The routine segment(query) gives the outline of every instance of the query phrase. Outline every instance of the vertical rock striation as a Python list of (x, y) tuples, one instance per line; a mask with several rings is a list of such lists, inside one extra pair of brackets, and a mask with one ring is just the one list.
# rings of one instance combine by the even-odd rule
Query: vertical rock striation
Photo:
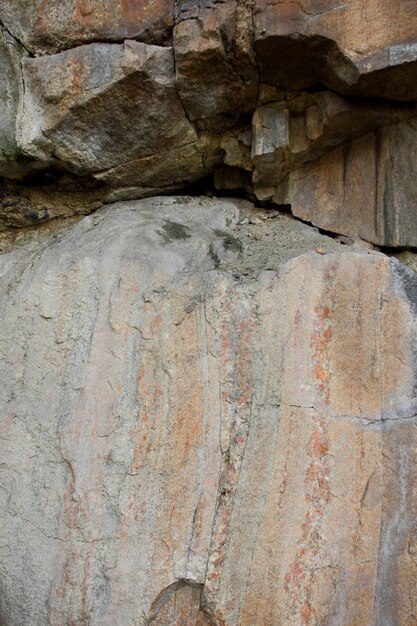
[(416, 2), (406, 0), (2, 0), (0, 14), (0, 626), (417, 626), (417, 399), (416, 395), (417, 287), (415, 251), (417, 247), (417, 55)]
[[(249, 210), (234, 200), (160, 199), (112, 205), (54, 237), (47, 236), (35, 246), (29, 242), (1, 257), (4, 292), (2, 299), (2, 495), (1, 618), (7, 626), (38, 625), (223, 624), (228, 626), (381, 623), (386, 619), (405, 626), (417, 619), (415, 600), (415, 398), (416, 279), (410, 270), (381, 254), (350, 249), (289, 220), (277, 223), (288, 249), (275, 267), (256, 270), (252, 277), (239, 273), (239, 211)], [(300, 246), (310, 246), (311, 252), (298, 257)], [(321, 241), (327, 254), (313, 251)]]

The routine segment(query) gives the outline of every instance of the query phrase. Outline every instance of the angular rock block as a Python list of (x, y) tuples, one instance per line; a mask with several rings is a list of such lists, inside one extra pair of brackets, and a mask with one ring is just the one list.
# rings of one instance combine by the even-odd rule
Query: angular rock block
[(283, 263), (279, 270), (244, 276), (231, 269), (236, 261), (239, 213), (233, 201), (174, 198), (115, 204), (34, 245), (30, 242), (0, 257), (2, 282), (1, 373), (1, 481), (0, 620), (8, 626), (62, 624), (101, 626), (155, 625), (298, 626), (387, 623), (408, 626), (417, 620), (416, 497), (416, 403), (415, 380), (417, 282), (414, 274), (395, 260), (378, 253), (359, 252), (340, 246), (340, 252), (306, 254)]
[(357, 95), (376, 96), (406, 101), (416, 99), (417, 53), (417, 40), (415, 26), (417, 7), (413, 0), (403, 0), (397, 4), (387, 0), (303, 0), (299, 2), (288, 0), (255, 0), (254, 15), (254, 44), (261, 66), (261, 76), (266, 83), (278, 83), (281, 87), (295, 90), (322, 84), (342, 93), (351, 93)]
[(186, 117), (177, 93), (174, 71), (174, 58), (172, 48), (147, 45), (134, 41), (127, 41), (122, 45), (96, 43), (78, 47), (55, 55), (25, 60), (23, 66), (27, 97), (24, 99), (18, 138), (21, 150), (37, 159), (52, 162), (58, 160), (77, 173), (85, 174), (110, 169), (120, 164), (160, 153), (195, 142), (196, 134)]
[[(410, 122), (410, 134), (404, 140), (410, 151), (405, 159), (401, 141), (387, 139), (395, 172), (386, 174), (382, 190), (377, 190), (381, 174), (368, 171), (372, 160), (383, 170), (392, 168), (372, 146), (364, 166), (346, 163), (343, 168), (350, 184), (340, 183), (342, 154), (350, 152), (349, 142), (369, 143), (368, 132), (383, 137), (396, 133), (387, 127), (416, 117), (417, 83), (417, 40), (413, 17), (417, 16), (414, 0), (402, 0), (397, 7), (391, 0), (303, 1), (247, 0), (145, 0), (104, 0), (13, 0), (0, 6), (2, 86), (2, 122), (0, 133), (0, 176), (23, 179), (41, 169), (80, 176), (80, 184), (90, 190), (93, 178), (99, 181), (98, 203), (170, 193), (213, 175), (215, 189), (244, 189), (251, 197), (295, 206), (294, 213), (339, 233), (359, 235), (375, 243), (390, 246), (416, 246), (413, 227), (415, 199), (413, 161), (414, 122)], [(54, 216), (49, 189), (39, 203), (30, 200), (25, 207), (27, 215)], [(26, 224), (28, 219), (15, 218), (0, 208), (0, 219), (7, 224)], [(98, 204), (86, 194), (85, 208), (74, 213), (92, 211)], [(397, 166), (401, 162), (408, 184), (401, 184)], [(325, 155), (341, 145), (346, 147), (326, 159)], [(326, 183), (327, 169), (332, 168), (331, 181)]]
[(253, 180), (258, 198), (265, 199), (274, 195), (271, 191), (274, 185), (282, 181), (286, 175), (306, 163), (315, 161), (328, 152), (348, 141), (367, 134), (371, 131), (404, 119), (412, 118), (417, 112), (414, 105), (404, 106), (396, 106), (391, 103), (372, 101), (360, 102), (356, 100), (343, 98), (327, 90), (312, 94), (306, 93), (286, 98), (282, 97), (281, 101), (268, 103), (257, 108), (252, 119), (252, 160), (254, 167)]
[(26, 48), (38, 55), (49, 54), (92, 41), (121, 41), (125, 39), (137, 39), (146, 43), (161, 44), (169, 40), (172, 34), (173, 18), (173, 0), (14, 0), (2, 3), (0, 10), (0, 20), (16, 38), (22, 42)]
[(203, 130), (220, 131), (234, 126), (242, 115), (252, 112), (256, 104), (258, 89), (258, 77), (253, 50), (252, 17), (252, 1), (220, 0), (191, 2), (187, 0), (180, 0), (176, 5), (176, 19), (173, 42), (176, 61), (176, 74), (179, 94), (189, 117)]
[(347, 143), (317, 160), (290, 173), (286, 180), (276, 188), (274, 199), (280, 203), (290, 203), (293, 214), (318, 226), (323, 229), (350, 236), (358, 236), (377, 245), (393, 247), (417, 247), (416, 221), (417, 217), (416, 164), (414, 159), (409, 157), (415, 152), (417, 141), (417, 119), (412, 119), (381, 128), (374, 132)]

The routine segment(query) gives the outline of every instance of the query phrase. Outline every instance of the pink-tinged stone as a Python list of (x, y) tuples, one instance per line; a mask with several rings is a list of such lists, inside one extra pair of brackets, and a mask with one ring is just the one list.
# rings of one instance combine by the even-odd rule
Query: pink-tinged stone
[(284, 0), (255, 0), (254, 17), (254, 41), (265, 82), (275, 82), (282, 87), (297, 89), (323, 83), (335, 89), (360, 95), (379, 96), (400, 100), (411, 100), (416, 98), (415, 80), (417, 69), (417, 43), (415, 25), (417, 10), (414, 0), (404, 0), (395, 4), (389, 0), (300, 0), (295, 2)]
[[(417, 280), (412, 272), (386, 255), (344, 247), (287, 218), (277, 222), (287, 234), (287, 256), (268, 270), (239, 273), (239, 236), (244, 242), (237, 201), (176, 197), (111, 205), (54, 236), (27, 243), (0, 257), (2, 282), (0, 467), (1, 483), (0, 619), (8, 626), (28, 624), (119, 626), (254, 626), (371, 625), (384, 622), (406, 626), (416, 622), (416, 427), (415, 368)], [(312, 252), (296, 256), (310, 241)]]
[(285, 264), (279, 277), (267, 274), (257, 290), (256, 305), (262, 324), (256, 372), (259, 382), (253, 398), (250, 425), (227, 527), (227, 538), (212, 536), (212, 554), (220, 541), (224, 546), (221, 561), (212, 563), (203, 592), (203, 601), (216, 624), (247, 626), (254, 624), (304, 626), (308, 625), (371, 624), (387, 618), (393, 623), (406, 624), (415, 622), (416, 566), (409, 554), (415, 531), (415, 395), (412, 371), (416, 329), (414, 303), (407, 298), (417, 287), (414, 276), (380, 255), (344, 253), (302, 256)]
[(379, 129), (345, 144), (314, 161), (296, 169), (276, 187), (274, 199), (278, 202), (290, 203), (293, 214), (318, 226), (323, 229), (349, 236), (358, 237), (374, 244), (391, 247), (415, 247), (417, 243), (415, 224), (416, 220), (417, 195), (415, 186), (416, 172), (415, 161), (409, 157), (414, 152), (417, 140), (417, 118), (413, 117)]
[(38, 54), (48, 54), (93, 41), (123, 41), (123, 39), (137, 39), (148, 43), (161, 44), (170, 40), (173, 23), (173, 0), (14, 0), (10, 2), (5, 2), (0, 9), (0, 19), (13, 35), (22, 41), (27, 48)]

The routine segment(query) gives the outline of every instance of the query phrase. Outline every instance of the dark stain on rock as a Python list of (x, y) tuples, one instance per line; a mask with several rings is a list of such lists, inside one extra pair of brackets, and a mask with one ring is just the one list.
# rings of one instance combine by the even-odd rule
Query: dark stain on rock
[(163, 226), (163, 231), (157, 231), (162, 238), (165, 244), (169, 244), (177, 240), (182, 240), (186, 239), (190, 237), (189, 231), (190, 229), (186, 226), (182, 224), (166, 220)]
[(241, 242), (235, 237), (229, 233), (226, 232), (219, 229), (213, 229), (213, 232), (219, 237), (223, 239), (223, 244), (226, 250), (230, 250), (235, 252), (239, 252), (239, 253), (243, 251), (243, 247)]
[[(413, 315), (417, 315), (417, 274), (413, 271), (398, 261), (393, 259), (393, 270), (399, 281)], [(414, 338), (411, 346), (412, 354), (412, 360), (415, 367), (417, 363), (417, 338)], [(414, 398), (417, 398), (417, 373), (414, 366), (414, 384), (413, 394)]]
[(36, 222), (40, 221), (40, 217), (38, 213), (28, 208), (23, 210), (24, 217), (31, 221)]
[(417, 277), (416, 273), (411, 270), (401, 263), (395, 260), (393, 265), (394, 271), (400, 280), (401, 284), (414, 315), (417, 315)]
[(217, 269), (220, 264), (220, 259), (215, 249), (214, 248), (213, 244), (210, 244), (209, 249), (209, 255), (212, 259), (213, 260), (215, 269)]

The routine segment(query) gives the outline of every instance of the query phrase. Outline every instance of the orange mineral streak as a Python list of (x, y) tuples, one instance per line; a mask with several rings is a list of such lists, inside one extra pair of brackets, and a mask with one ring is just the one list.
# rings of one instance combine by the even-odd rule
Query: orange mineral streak
[(50, 29), (50, 0), (41, 0), (38, 4), (35, 16), (34, 23), (34, 31), (36, 35), (40, 37), (47, 36)]
[(316, 624), (315, 610), (312, 606), (312, 596), (315, 566), (319, 561), (321, 545), (324, 539), (322, 535), (322, 524), (326, 507), (331, 498), (329, 477), (330, 471), (328, 456), (329, 446), (326, 420), (314, 413), (312, 417), (312, 429), (307, 451), (310, 461), (306, 471), (305, 482), (305, 497), (307, 508), (301, 528), (301, 536), (298, 542), (298, 549), (295, 558), (284, 577), (284, 588), (288, 595), (288, 616), (289, 622), (298, 615), (306, 626)]
[[(332, 314), (331, 305), (323, 303), (314, 306), (315, 320), (314, 331), (312, 336), (311, 343), (313, 370), (313, 375), (317, 389), (325, 406), (329, 406), (330, 400), (330, 381), (331, 377), (329, 348), (333, 336), (332, 325)], [(337, 270), (337, 264), (332, 263), (325, 269), (325, 289), (323, 295), (324, 303), (331, 292), (331, 288), (332, 280)]]
[[(284, 587), (289, 596), (288, 609), (288, 622), (299, 616), (303, 625), (308, 626), (316, 623), (315, 609), (312, 605), (312, 597), (314, 577), (314, 566), (318, 562), (322, 540), (322, 523), (326, 507), (331, 498), (329, 477), (330, 471), (328, 458), (329, 448), (327, 420), (314, 411), (311, 418), (311, 433), (307, 448), (307, 454), (310, 458), (305, 477), (305, 498), (307, 506), (304, 521), (301, 526), (301, 536), (298, 542), (298, 549), (295, 558), (284, 577)], [(332, 262), (325, 270), (325, 287), (322, 297), (322, 302), (314, 307), (315, 319), (311, 341), (311, 353), (314, 382), (324, 409), (330, 405), (330, 346), (332, 339), (332, 305), (326, 301), (331, 297), (332, 282), (338, 265)]]

